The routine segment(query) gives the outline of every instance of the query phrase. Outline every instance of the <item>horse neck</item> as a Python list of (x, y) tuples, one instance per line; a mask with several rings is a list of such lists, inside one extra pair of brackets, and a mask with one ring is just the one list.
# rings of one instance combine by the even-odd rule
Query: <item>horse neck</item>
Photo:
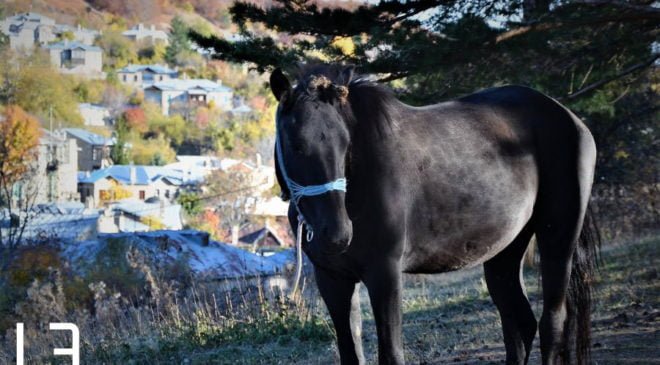
[[(406, 157), (405, 152), (401, 149), (402, 141), (405, 137), (402, 128), (406, 111), (406, 105), (397, 102), (387, 108), (391, 108), (389, 122), (381, 121), (378, 127), (370, 122), (367, 129), (355, 127), (351, 142), (351, 154), (349, 162), (349, 174), (347, 178), (349, 182), (349, 188), (360, 192), (353, 195), (358, 199), (368, 199), (369, 195), (379, 192), (373, 187), (399, 186), (402, 176), (396, 173)], [(357, 119), (356, 125), (363, 121)]]

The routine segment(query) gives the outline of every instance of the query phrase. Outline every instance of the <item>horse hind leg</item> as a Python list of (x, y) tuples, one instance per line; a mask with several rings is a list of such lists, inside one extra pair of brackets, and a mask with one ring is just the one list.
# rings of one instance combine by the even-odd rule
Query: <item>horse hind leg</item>
[(499, 311), (502, 323), (504, 341), (506, 350), (506, 365), (523, 365), (528, 363), (533, 341), (537, 330), (537, 323), (528, 300), (522, 276), (522, 264), (524, 256), (533, 232), (530, 222), (526, 227), (520, 232), (514, 241), (495, 257), (484, 263), (485, 278), (490, 295)]
[[(574, 165), (572, 169), (555, 169), (556, 177), (543, 180), (547, 182), (545, 189), (541, 189), (535, 210), (535, 230), (541, 261), (541, 272), (543, 295), (543, 312), (539, 325), (540, 342), (543, 365), (551, 365), (562, 363), (573, 363), (576, 356), (579, 363), (588, 363), (588, 348), (584, 349), (584, 343), (589, 335), (589, 328), (581, 328), (578, 333), (574, 327), (574, 320), (588, 321), (590, 302), (583, 298), (582, 303), (568, 303), (569, 295), (583, 296), (588, 287), (580, 287), (583, 280), (579, 274), (574, 278), (570, 277), (575, 269), (574, 256), (585, 216), (591, 187), (591, 180), (588, 167), (580, 168)], [(575, 352), (575, 344), (582, 344), (582, 348)], [(580, 311), (576, 312), (575, 304)]]

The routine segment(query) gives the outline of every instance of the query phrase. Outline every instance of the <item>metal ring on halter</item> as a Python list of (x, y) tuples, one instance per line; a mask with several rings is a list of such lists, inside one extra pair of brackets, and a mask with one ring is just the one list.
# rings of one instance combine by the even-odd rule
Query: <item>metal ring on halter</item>
[(312, 241), (314, 233), (313, 232), (313, 231), (309, 225), (307, 225), (307, 228), (306, 239), (308, 243)]

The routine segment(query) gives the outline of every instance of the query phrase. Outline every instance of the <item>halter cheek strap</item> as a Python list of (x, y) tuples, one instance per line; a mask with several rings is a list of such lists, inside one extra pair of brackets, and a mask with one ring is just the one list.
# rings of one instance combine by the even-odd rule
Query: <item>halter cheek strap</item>
[(347, 180), (343, 177), (327, 183), (318, 185), (312, 185), (304, 186), (293, 181), (288, 175), (284, 165), (283, 156), (279, 132), (279, 118), (277, 118), (276, 125), (276, 148), (277, 162), (280, 169), (281, 175), (284, 180), (291, 195), (291, 200), (296, 208), (298, 215), (299, 225), (305, 224), (307, 229), (307, 242), (311, 241), (313, 237), (313, 230), (310, 224), (305, 219), (298, 205), (298, 203), (303, 196), (318, 196), (333, 191), (347, 191)]

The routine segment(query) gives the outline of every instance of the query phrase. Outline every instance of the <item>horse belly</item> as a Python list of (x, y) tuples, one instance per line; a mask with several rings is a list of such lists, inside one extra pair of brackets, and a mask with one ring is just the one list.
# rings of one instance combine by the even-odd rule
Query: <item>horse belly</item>
[(460, 189), (445, 188), (453, 191), (443, 191), (443, 186), (434, 186), (435, 190), (442, 190), (431, 197), (424, 193), (410, 209), (403, 260), (404, 271), (412, 273), (437, 273), (451, 271), (480, 264), (493, 257), (511, 243), (529, 220), (531, 216), (536, 195), (536, 183), (527, 181), (522, 184), (513, 179), (504, 178), (499, 186), (483, 185), (481, 194), (476, 194), (473, 186), (465, 185)]

